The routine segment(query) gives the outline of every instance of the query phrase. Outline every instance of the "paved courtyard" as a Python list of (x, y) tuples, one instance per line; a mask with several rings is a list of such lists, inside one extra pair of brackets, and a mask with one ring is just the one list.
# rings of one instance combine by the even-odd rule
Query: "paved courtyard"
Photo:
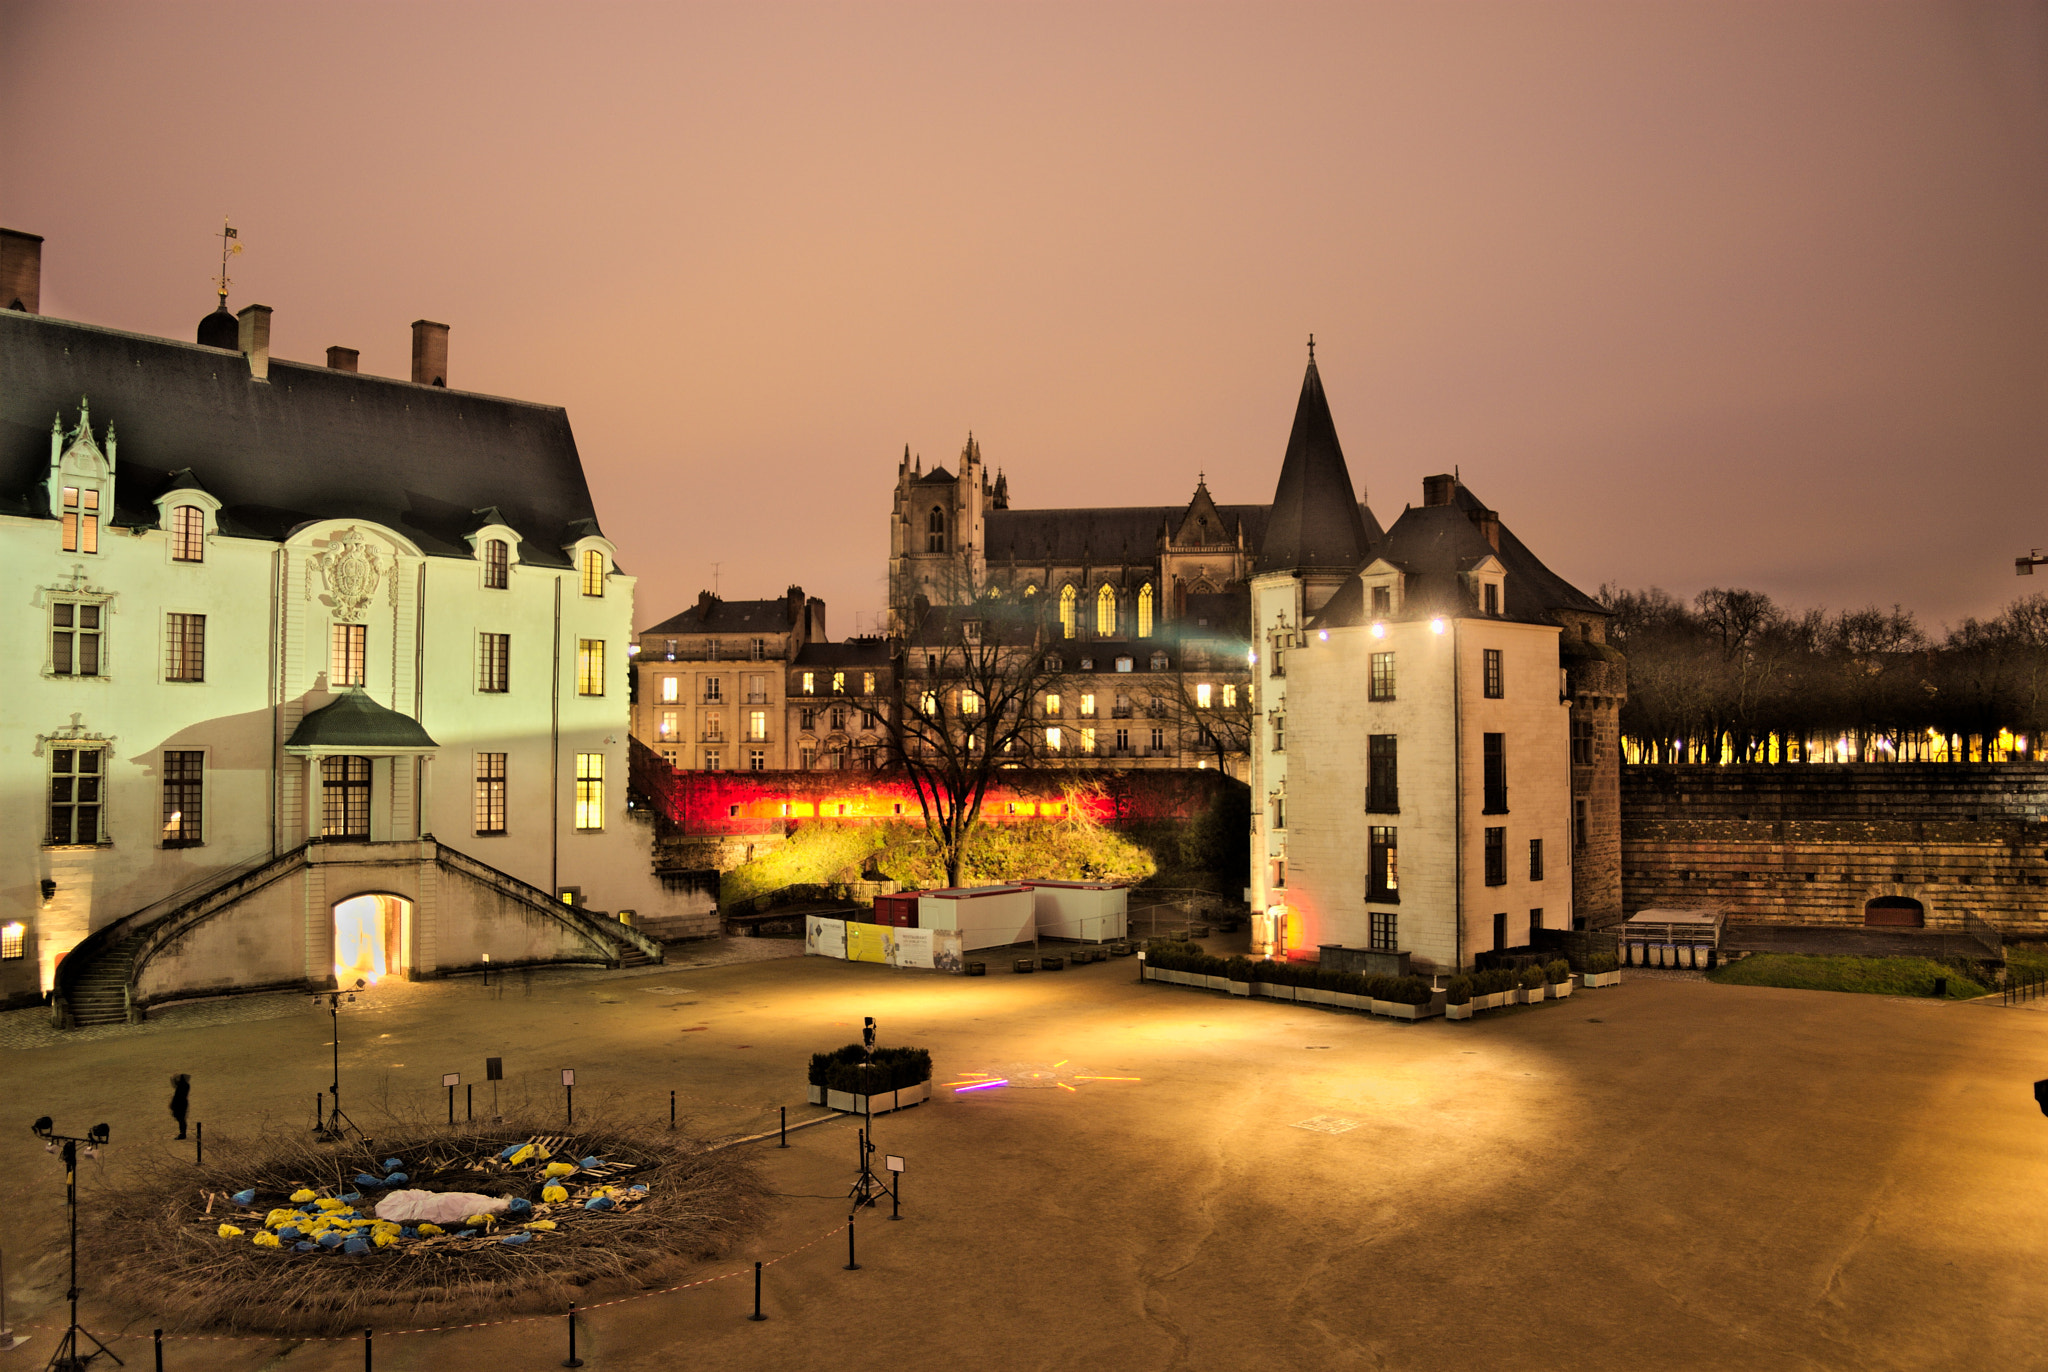
[[(881, 1148), (908, 1159), (904, 1222), (860, 1221), (858, 1272), (841, 1271), (855, 1129), (836, 1120), (751, 1149), (776, 1200), (764, 1230), (701, 1276), (745, 1269), (750, 1276), (594, 1310), (578, 1347), (591, 1368), (1374, 1368), (1859, 1369), (2048, 1367), (2048, 1125), (2030, 1096), (2048, 1066), (2048, 1022), (1991, 1005), (1931, 1003), (1646, 978), (1543, 1007), (1418, 1026), (1135, 982), (1132, 962), (971, 980), (809, 958), (398, 988), (343, 1011), (344, 1104), (373, 1131), (388, 1112), (442, 1112), (441, 1072), (480, 1080), (486, 1055), (505, 1057), (507, 1102), (555, 1107), (559, 1067), (577, 1068), (577, 1110), (666, 1120), (670, 1089), (705, 1132), (738, 1135), (820, 1113), (802, 1103), (806, 1055), (850, 1040), (870, 1013), (888, 1042), (929, 1045), (945, 1083), (974, 1072), (1008, 1074), (1014, 1085), (940, 1098), (877, 1124)], [(109, 1167), (168, 1138), (167, 1075), (193, 1073), (195, 1117), (221, 1135), (308, 1119), (328, 1071), (327, 1017), (301, 1001), (288, 1015), (179, 1025), (4, 1051), (0, 1229), (13, 1319), (61, 1323), (61, 1175), (25, 1127), (43, 1112), (65, 1127), (112, 1123)], [(567, 1351), (558, 1319), (376, 1339), (377, 1367), (553, 1368)], [(356, 1341), (171, 1341), (167, 1369), (352, 1369), (363, 1364)], [(146, 1334), (155, 1321), (90, 1284), (89, 1321), (100, 1333)], [(766, 1323), (748, 1323), (751, 1264), (819, 1240), (766, 1269)], [(38, 1328), (0, 1367), (41, 1366), (50, 1336)], [(115, 1344), (131, 1368), (150, 1365), (147, 1339)]]

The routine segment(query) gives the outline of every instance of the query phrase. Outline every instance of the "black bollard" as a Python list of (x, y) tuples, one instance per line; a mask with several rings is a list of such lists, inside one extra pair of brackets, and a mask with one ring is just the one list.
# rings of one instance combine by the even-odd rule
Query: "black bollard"
[(902, 1184), (904, 1173), (899, 1171), (892, 1173), (892, 1183), (890, 1189), (892, 1200), (892, 1211), (891, 1220), (900, 1221), (900, 1189)]
[(787, 1107), (783, 1105), (780, 1109), (780, 1138), (779, 1147), (784, 1148), (788, 1147), (786, 1135), (787, 1131)]
[(569, 1357), (561, 1364), (565, 1367), (574, 1368), (584, 1366), (583, 1362), (576, 1355), (576, 1306), (571, 1302), (568, 1312), (569, 1340)]
[(160, 1327), (154, 1330), (154, 1351), (156, 1372), (163, 1372), (163, 1331)]
[(676, 1122), (676, 1092), (671, 1090), (669, 1129), (674, 1130)]
[(195, 1122), (194, 1129), (195, 1153), (195, 1165), (203, 1165), (203, 1122)]
[(364, 1333), (364, 1372), (372, 1372), (372, 1330), (366, 1327)]
[(860, 1270), (860, 1266), (855, 1259), (855, 1227), (853, 1219), (850, 1215), (848, 1226), (848, 1262), (843, 1269), (849, 1271)]
[(757, 1260), (754, 1265), (755, 1273), (754, 1311), (748, 1318), (752, 1321), (759, 1322), (767, 1318), (762, 1312), (761, 1308), (762, 1296), (762, 1275), (763, 1263)]
[(465, 1100), (466, 1122), (473, 1122), (474, 1118), (473, 1105), (473, 1084), (465, 1085)]

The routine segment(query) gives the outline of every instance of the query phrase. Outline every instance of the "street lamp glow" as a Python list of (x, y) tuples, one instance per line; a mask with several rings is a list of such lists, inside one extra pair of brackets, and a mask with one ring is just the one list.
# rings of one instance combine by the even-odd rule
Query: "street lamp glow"
[(1446, 621), (1441, 617), (1436, 617), (1431, 622), (1431, 626), (1434, 633), (1441, 635), (1446, 632)]
[(1382, 622), (1375, 622), (1371, 627), (1372, 636), (1376, 638), (1384, 638), (1386, 633), (1386, 625)]
[(1319, 631), (1319, 637), (1321, 641), (1328, 641), (1329, 637), (1329, 634), (1327, 630)]

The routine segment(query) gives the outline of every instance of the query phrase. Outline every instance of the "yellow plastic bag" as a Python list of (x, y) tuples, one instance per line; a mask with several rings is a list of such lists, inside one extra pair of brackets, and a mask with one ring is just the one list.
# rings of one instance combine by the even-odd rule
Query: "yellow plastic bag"
[(554, 1230), (557, 1226), (556, 1222), (551, 1220), (541, 1220), (528, 1223), (524, 1227), (531, 1230)]
[(390, 1232), (378, 1231), (372, 1235), (372, 1242), (379, 1248), (388, 1246), (394, 1242), (395, 1236)]
[(549, 1185), (542, 1190), (542, 1200), (546, 1203), (557, 1203), (566, 1201), (568, 1197), (566, 1188), (559, 1185)]
[(245, 1231), (240, 1228), (223, 1222), (218, 1229), (218, 1236), (228, 1238), (242, 1236)]
[(510, 1165), (515, 1167), (523, 1165), (534, 1157), (536, 1150), (534, 1145), (529, 1144), (523, 1147), (511, 1157), (509, 1161)]
[(428, 1237), (441, 1234), (445, 1232), (441, 1227), (432, 1223), (421, 1223), (417, 1228), (416, 1232), (423, 1237)]
[(345, 1202), (334, 1198), (322, 1198), (317, 1201), (318, 1208), (324, 1211), (333, 1212), (344, 1210), (348, 1207)]
[(252, 1240), (255, 1246), (270, 1248), (277, 1248), (281, 1246), (281, 1242), (276, 1234), (266, 1230), (255, 1234)]
[(497, 1217), (494, 1215), (481, 1213), (469, 1216), (465, 1222), (467, 1227), (476, 1228), (488, 1228), (497, 1224)]
[(293, 1222), (300, 1217), (299, 1211), (287, 1208), (277, 1208), (269, 1211), (265, 1220), (266, 1227), (274, 1229)]
[(551, 1162), (544, 1168), (544, 1174), (549, 1177), (562, 1177), (570, 1175), (576, 1172), (578, 1168), (575, 1164), (559, 1162)]
[(316, 1193), (309, 1189), (302, 1188), (291, 1195), (290, 1199), (294, 1204), (299, 1204), (316, 1199)]

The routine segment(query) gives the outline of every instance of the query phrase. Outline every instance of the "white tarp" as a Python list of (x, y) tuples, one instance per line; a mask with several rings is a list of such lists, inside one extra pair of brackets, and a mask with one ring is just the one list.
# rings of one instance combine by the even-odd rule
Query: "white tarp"
[(893, 931), (893, 965), (900, 967), (929, 968), (934, 967), (933, 950), (933, 935), (935, 931), (924, 929), (897, 928)]
[(1032, 892), (1023, 886), (999, 886), (927, 892), (919, 896), (919, 926), (926, 929), (957, 931), (965, 951), (1034, 941), (1037, 933)]
[(493, 1197), (470, 1193), (437, 1193), (420, 1190), (400, 1190), (389, 1193), (377, 1203), (374, 1213), (377, 1218), (404, 1223), (432, 1223), (446, 1228), (461, 1227), (468, 1217), (479, 1214), (503, 1214), (510, 1206), (510, 1198)]
[(846, 928), (843, 920), (812, 915), (806, 917), (806, 954), (825, 956), (842, 959), (846, 958)]

